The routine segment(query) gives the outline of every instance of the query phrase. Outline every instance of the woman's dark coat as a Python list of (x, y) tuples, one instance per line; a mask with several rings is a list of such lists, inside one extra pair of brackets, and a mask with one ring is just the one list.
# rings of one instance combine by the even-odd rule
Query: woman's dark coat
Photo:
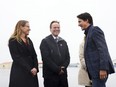
[(36, 53), (34, 49), (32, 41), (28, 38), (29, 42), (29, 44), (25, 44), (23, 41), (19, 42), (15, 39), (10, 39), (9, 42), (9, 48), (13, 61), (11, 69), (10, 78), (9, 87), (39, 87), (38, 84), (38, 80), (37, 75), (35, 76), (34, 77), (31, 73), (31, 69), (35, 67), (37, 70), (38, 72), (38, 62)]

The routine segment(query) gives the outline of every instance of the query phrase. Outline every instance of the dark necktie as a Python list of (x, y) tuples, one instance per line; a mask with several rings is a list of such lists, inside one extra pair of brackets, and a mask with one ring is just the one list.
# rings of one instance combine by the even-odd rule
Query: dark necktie
[(57, 45), (58, 52), (59, 56), (60, 59), (61, 55), (58, 44), (58, 37), (57, 37), (54, 39)]
[(58, 42), (58, 38), (56, 36), (55, 40), (56, 44)]

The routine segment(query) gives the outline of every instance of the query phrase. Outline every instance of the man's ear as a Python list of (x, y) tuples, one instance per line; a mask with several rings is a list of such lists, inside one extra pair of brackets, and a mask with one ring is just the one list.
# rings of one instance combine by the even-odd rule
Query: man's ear
[(89, 23), (89, 22), (88, 18), (86, 21)]

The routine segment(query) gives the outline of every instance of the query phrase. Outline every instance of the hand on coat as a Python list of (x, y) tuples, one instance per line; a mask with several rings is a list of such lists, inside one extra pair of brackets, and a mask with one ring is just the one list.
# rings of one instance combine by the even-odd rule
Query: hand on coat
[(100, 74), (100, 79), (104, 79), (107, 78), (107, 71), (103, 70), (100, 70), (99, 76)]
[(65, 74), (64, 73), (64, 71), (65, 67), (63, 66), (61, 66), (61, 71), (60, 69), (59, 75)]
[(37, 73), (37, 69), (36, 68), (32, 68), (31, 71), (31, 72), (34, 77)]
[(64, 73), (64, 72), (61, 68), (61, 72), (60, 70), (59, 75), (65, 74)]

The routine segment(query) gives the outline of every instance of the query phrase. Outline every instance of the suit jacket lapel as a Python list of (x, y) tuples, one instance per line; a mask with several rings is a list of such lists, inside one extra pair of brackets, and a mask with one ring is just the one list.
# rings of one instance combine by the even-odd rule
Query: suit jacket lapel
[(93, 27), (92, 25), (89, 29), (85, 42), (84, 49), (85, 52), (87, 46), (88, 38), (90, 35), (93, 28)]
[(55, 45), (56, 43), (52, 35), (50, 35), (50, 39), (52, 43), (53, 42)]

